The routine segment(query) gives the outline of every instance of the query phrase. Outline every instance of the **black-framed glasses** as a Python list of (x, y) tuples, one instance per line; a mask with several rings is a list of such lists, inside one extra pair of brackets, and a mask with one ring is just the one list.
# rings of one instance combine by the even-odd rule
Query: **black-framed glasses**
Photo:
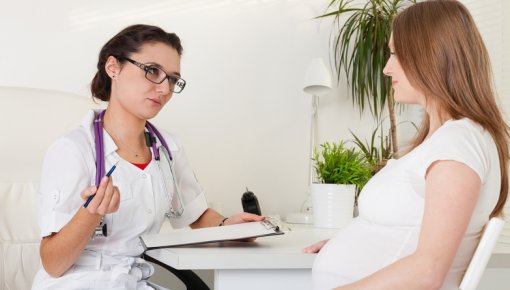
[(156, 66), (152, 65), (143, 64), (129, 58), (125, 57), (116, 57), (121, 60), (126, 60), (131, 63), (135, 65), (144, 71), (145, 71), (145, 78), (151, 82), (157, 84), (161, 84), (167, 79), (168, 79), (170, 90), (175, 93), (180, 93), (185, 88), (186, 84), (185, 80), (176, 75), (168, 75), (160, 68)]

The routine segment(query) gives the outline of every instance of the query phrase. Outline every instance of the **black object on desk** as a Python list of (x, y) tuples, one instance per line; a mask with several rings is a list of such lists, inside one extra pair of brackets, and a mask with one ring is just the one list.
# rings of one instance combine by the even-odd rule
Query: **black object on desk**
[(246, 187), (246, 191), (247, 192), (243, 193), (241, 200), (244, 212), (250, 213), (258, 215), (261, 215), (261, 212), (258, 200), (254, 193), (250, 191)]

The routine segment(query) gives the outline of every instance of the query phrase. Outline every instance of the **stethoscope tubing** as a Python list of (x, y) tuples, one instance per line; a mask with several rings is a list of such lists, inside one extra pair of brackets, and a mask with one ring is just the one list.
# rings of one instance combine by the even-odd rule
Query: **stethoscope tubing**
[(102, 121), (105, 113), (104, 109), (96, 118), (94, 121), (95, 144), (96, 158), (96, 180), (95, 178), (96, 187), (100, 187), (99, 186), (101, 179), (104, 175), (105, 168), (104, 149), (103, 134), (103, 130)]
[[(102, 110), (96, 117), (94, 121), (95, 145), (96, 153), (96, 187), (99, 187), (100, 182), (102, 178), (105, 174), (105, 168), (104, 145), (103, 130), (102, 121), (106, 110)], [(159, 140), (161, 144), (168, 152), (170, 161), (173, 161), (173, 157), (167, 143), (160, 132), (159, 132), (155, 126), (148, 121), (147, 120), (145, 126), (148, 131), (153, 154), (156, 161), (160, 160), (159, 152), (157, 146), (154, 136), (156, 136)]]

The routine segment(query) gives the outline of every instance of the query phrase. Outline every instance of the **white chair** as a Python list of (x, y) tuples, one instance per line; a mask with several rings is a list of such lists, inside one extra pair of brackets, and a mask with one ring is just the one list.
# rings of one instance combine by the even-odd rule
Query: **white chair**
[(0, 274), (0, 290), (23, 289), (30, 289), (35, 274), (40, 266), (39, 250), (40, 232), (37, 221), (37, 210), (36, 197), (43, 157), (51, 143), (66, 132), (77, 127), (88, 109), (94, 105), (90, 98), (56, 91), (26, 88), (6, 87), (0, 87), (0, 139)]
[(479, 243), (463, 278), (460, 286), (460, 290), (476, 290), (485, 269), (490, 258), (493, 250), (504, 227), (505, 221), (499, 218), (492, 218), (486, 225)]

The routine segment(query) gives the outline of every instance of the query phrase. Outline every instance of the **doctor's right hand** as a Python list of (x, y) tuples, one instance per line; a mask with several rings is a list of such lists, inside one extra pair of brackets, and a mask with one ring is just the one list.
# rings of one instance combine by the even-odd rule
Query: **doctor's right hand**
[(90, 196), (95, 195), (90, 202), (86, 208), (91, 214), (98, 214), (103, 216), (106, 214), (115, 212), (119, 209), (120, 203), (120, 193), (117, 187), (113, 185), (112, 178), (104, 176), (100, 183), (99, 188), (93, 186), (85, 188), (81, 193), (81, 197), (86, 201)]

